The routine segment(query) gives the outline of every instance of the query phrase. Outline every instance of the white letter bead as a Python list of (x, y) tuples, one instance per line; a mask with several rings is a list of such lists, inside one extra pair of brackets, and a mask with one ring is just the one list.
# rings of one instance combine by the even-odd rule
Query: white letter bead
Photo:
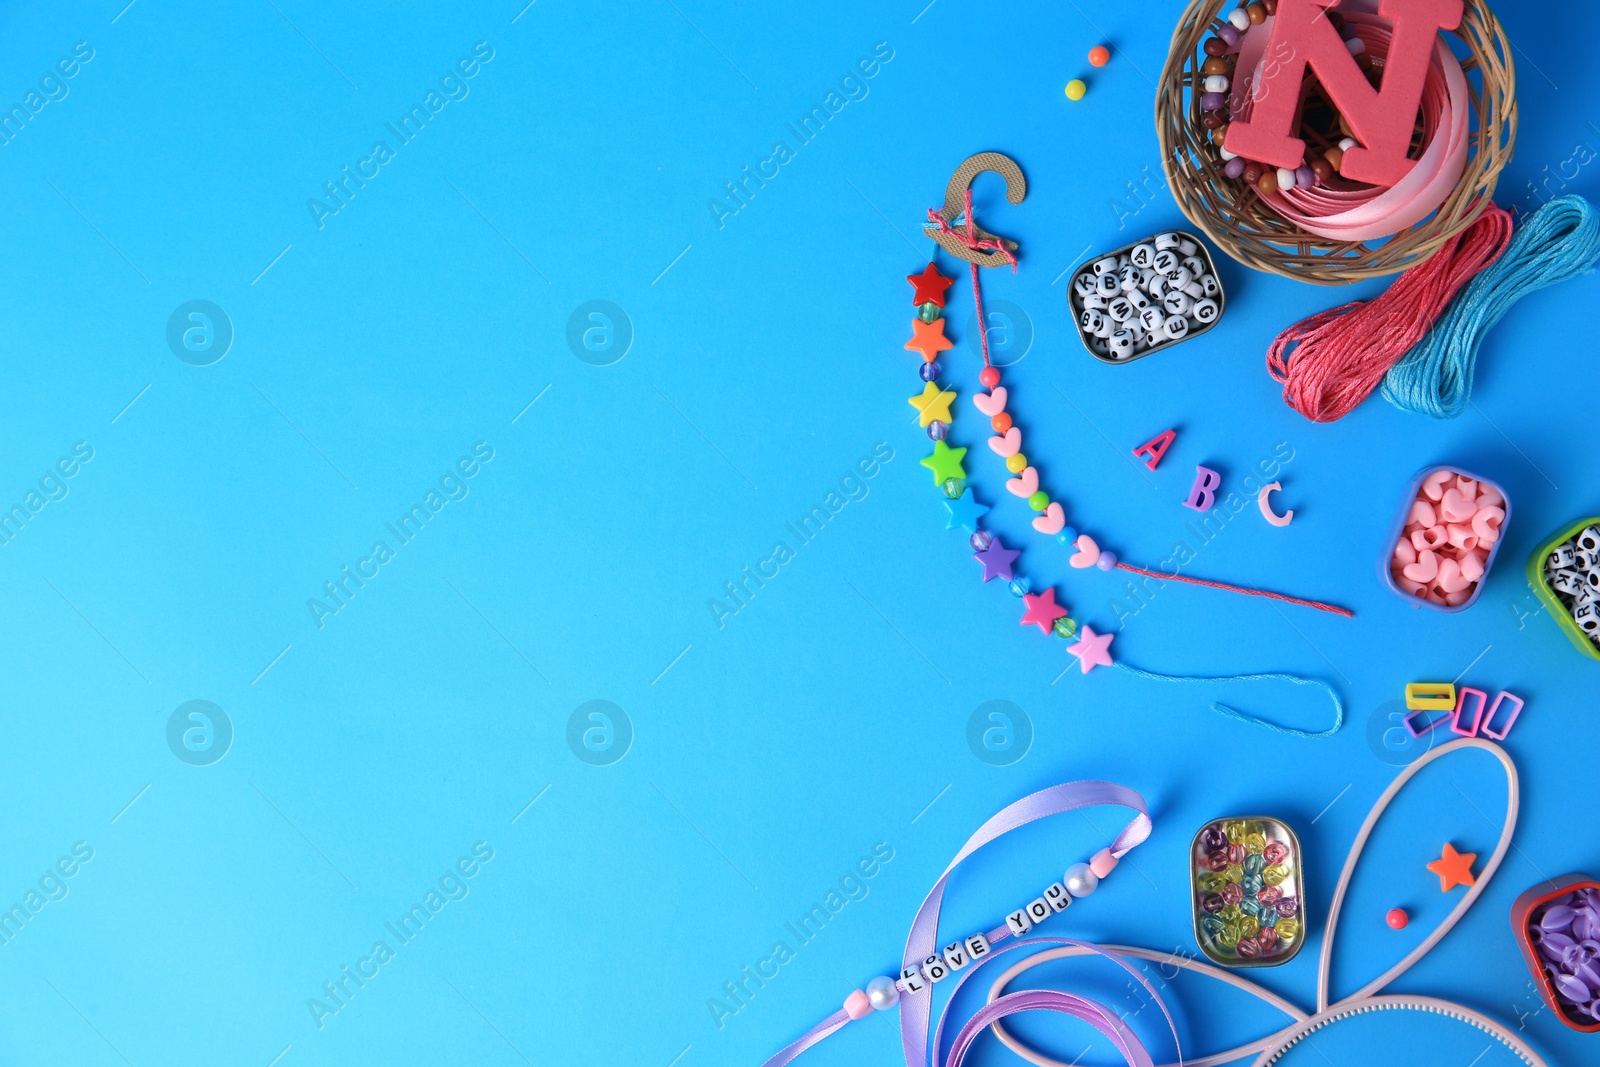
[(1026, 909), (1019, 909), (1006, 916), (1006, 922), (1014, 936), (1020, 937), (1028, 933), (1032, 928), (1032, 923), (1028, 916)]
[(1030, 920), (1036, 924), (1042, 922), (1054, 913), (1044, 898), (1040, 897), (1029, 903), (1027, 909)]
[(1060, 881), (1047, 886), (1044, 892), (1044, 898), (1050, 905), (1053, 910), (1057, 912), (1065, 911), (1072, 904), (1072, 898)]
[(1580, 548), (1575, 551), (1575, 566), (1582, 571), (1588, 571), (1593, 570), (1600, 565), (1600, 551), (1590, 551)]
[(1173, 340), (1182, 339), (1188, 333), (1188, 320), (1181, 313), (1167, 318), (1163, 325), (1163, 331), (1166, 337)]
[(1155, 250), (1151, 244), (1142, 243), (1134, 246), (1130, 253), (1130, 261), (1135, 265), (1141, 268), (1147, 268), (1151, 266)]
[(1081, 297), (1087, 296), (1095, 292), (1095, 277), (1092, 273), (1086, 272), (1078, 276), (1074, 281), (1074, 291)]
[(1157, 236), (1154, 243), (1154, 247), (1157, 252), (1168, 249), (1176, 249), (1180, 243), (1180, 239), (1176, 233), (1170, 231), (1161, 234)]
[(1234, 28), (1242, 33), (1250, 29), (1251, 23), (1247, 12), (1242, 8), (1237, 8), (1227, 16), (1227, 20)]
[(914, 994), (922, 991), (928, 988), (917, 966), (913, 965), (905, 968), (900, 972), (900, 984), (907, 994)]
[(1204, 263), (1199, 258), (1193, 255), (1188, 255), (1183, 258), (1182, 265), (1189, 270), (1193, 277), (1198, 278), (1206, 273)]
[(1125, 297), (1119, 296), (1108, 303), (1107, 311), (1112, 319), (1120, 323), (1128, 321), (1134, 315), (1134, 308), (1131, 302)]
[(1152, 306), (1142, 310), (1140, 314), (1140, 320), (1146, 331), (1153, 333), (1160, 333), (1166, 317), (1162, 309)]
[(991, 947), (984, 934), (980, 932), (965, 938), (965, 947), (970, 958), (974, 960), (980, 960), (989, 953)]
[(1178, 251), (1181, 256), (1189, 257), (1197, 255), (1198, 249), (1194, 242), (1180, 238), (1178, 246)]
[(1091, 308), (1103, 311), (1107, 308), (1107, 301), (1096, 293), (1093, 293), (1081, 299), (1080, 304), (1082, 308), (1087, 309)]
[(1184, 266), (1180, 265), (1167, 273), (1167, 280), (1169, 284), (1169, 289), (1183, 289), (1194, 280), (1193, 275)]
[(1109, 299), (1115, 296), (1120, 290), (1120, 282), (1114, 272), (1107, 272), (1099, 276), (1096, 283), (1096, 292), (1103, 297)]
[(1153, 269), (1163, 276), (1167, 275), (1181, 265), (1181, 261), (1175, 249), (1165, 248), (1158, 251), (1153, 259)]
[(936, 983), (949, 976), (949, 969), (942, 958), (937, 955), (931, 955), (923, 961), (922, 968), (924, 975), (931, 982)]
[(1593, 603), (1585, 603), (1577, 606), (1573, 611), (1573, 617), (1578, 626), (1587, 634), (1593, 636), (1600, 633), (1600, 613)]
[(1163, 306), (1169, 317), (1169, 324), (1171, 317), (1180, 317), (1188, 314), (1192, 307), (1192, 300), (1182, 291), (1174, 290), (1166, 293), (1163, 299)]
[(1200, 276), (1199, 281), (1204, 295), (1208, 297), (1215, 297), (1220, 291), (1220, 285), (1214, 275), (1205, 273)]
[(1134, 333), (1127, 328), (1115, 330), (1110, 336), (1109, 341), (1110, 354), (1116, 359), (1125, 359), (1132, 355), (1134, 350), (1136, 341)]
[(1229, 80), (1225, 75), (1211, 75), (1204, 78), (1202, 84), (1203, 92), (1222, 94), (1227, 93), (1230, 85)]
[(1199, 300), (1205, 296), (1204, 290), (1198, 281), (1192, 281), (1182, 287), (1182, 291), (1194, 300)]
[(944, 960), (952, 973), (961, 970), (971, 961), (962, 941), (958, 941), (944, 947), (941, 954)]
[(1108, 273), (1116, 270), (1118, 264), (1115, 256), (1106, 256), (1094, 262), (1092, 266), (1095, 275), (1102, 276)]
[(1572, 544), (1563, 544), (1553, 550), (1547, 562), (1547, 567), (1553, 570), (1558, 570), (1573, 567), (1575, 560), (1575, 552)]
[(1089, 345), (1092, 351), (1100, 355), (1105, 356), (1109, 356), (1109, 344), (1107, 338), (1095, 335), (1091, 335), (1089, 339)]
[(1600, 527), (1592, 526), (1586, 528), (1576, 539), (1576, 547), (1591, 552), (1600, 551)]
[(1216, 302), (1209, 298), (1203, 298), (1195, 303), (1190, 312), (1199, 324), (1205, 325), (1215, 321), (1219, 314), (1219, 308)]
[(1085, 308), (1080, 317), (1080, 322), (1084, 330), (1093, 334), (1098, 334), (1105, 318), (1104, 313), (1097, 308)]
[(1126, 294), (1126, 298), (1133, 308), (1136, 314), (1150, 306), (1150, 301), (1148, 297), (1142, 290), (1136, 288)]
[(1154, 299), (1160, 299), (1166, 291), (1167, 284), (1164, 276), (1158, 273), (1153, 273), (1147, 285), (1147, 290), (1150, 296)]

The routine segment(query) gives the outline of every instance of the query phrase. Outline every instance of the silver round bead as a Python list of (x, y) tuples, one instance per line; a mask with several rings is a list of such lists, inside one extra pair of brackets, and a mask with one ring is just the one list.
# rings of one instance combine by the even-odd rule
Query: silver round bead
[(874, 1009), (880, 1011), (888, 1010), (896, 1005), (900, 995), (894, 979), (886, 976), (878, 976), (866, 984), (865, 991), (869, 1002)]
[(1099, 878), (1087, 863), (1079, 862), (1068, 867), (1064, 874), (1063, 883), (1068, 892), (1075, 898), (1088, 897), (1098, 888)]

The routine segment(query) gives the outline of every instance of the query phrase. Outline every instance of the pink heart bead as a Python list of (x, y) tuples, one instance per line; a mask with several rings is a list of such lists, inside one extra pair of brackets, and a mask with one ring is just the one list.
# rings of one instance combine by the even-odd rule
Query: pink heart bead
[(1478, 538), (1471, 526), (1453, 523), (1446, 526), (1448, 543), (1465, 552), (1469, 552), (1477, 546)]
[(1019, 427), (1013, 426), (1003, 435), (991, 437), (988, 443), (990, 448), (999, 456), (1008, 458), (1020, 451), (1022, 443), (1022, 435)]
[(1471, 500), (1475, 499), (1478, 491), (1479, 483), (1475, 480), (1470, 478), (1465, 475), (1458, 475), (1456, 484), (1465, 499)]
[(1048, 536), (1053, 536), (1061, 531), (1065, 525), (1064, 510), (1059, 502), (1051, 502), (1043, 514), (1033, 519), (1032, 524), (1037, 531)]
[(1422, 492), (1430, 501), (1439, 502), (1443, 495), (1445, 483), (1456, 477), (1454, 473), (1447, 470), (1439, 470), (1427, 475), (1422, 484)]
[(1426, 599), (1427, 590), (1425, 586), (1410, 580), (1401, 575), (1397, 575), (1394, 579), (1396, 584), (1404, 593)]
[(1438, 574), (1439, 566), (1438, 556), (1432, 551), (1424, 549), (1420, 552), (1416, 562), (1403, 567), (1402, 572), (1406, 578), (1419, 583), (1432, 583)]
[(1427, 500), (1418, 500), (1413, 504), (1409, 521), (1425, 528), (1432, 527), (1438, 524), (1439, 520), (1435, 509)]
[(1436, 525), (1430, 528), (1414, 532), (1411, 537), (1414, 547), (1419, 551), (1436, 549), (1447, 542), (1447, 533), (1445, 527)]
[(1480, 482), (1477, 502), (1480, 507), (1487, 506), (1504, 506), (1504, 498), (1499, 491), (1487, 483)]
[(1465, 553), (1461, 559), (1460, 564), (1462, 574), (1469, 582), (1477, 582), (1483, 575), (1485, 570), (1486, 556), (1482, 550), (1473, 550)]
[(1016, 478), (1008, 480), (1006, 484), (1007, 488), (1013, 495), (1024, 498), (1031, 496), (1039, 487), (1039, 476), (1036, 468), (1028, 466)]
[(1443, 602), (1448, 606), (1458, 606), (1466, 602), (1471, 597), (1472, 593), (1470, 588), (1459, 591), (1447, 593), (1443, 598)]
[(1471, 527), (1481, 545), (1491, 545), (1498, 540), (1501, 525), (1505, 517), (1505, 511), (1502, 507), (1489, 506), (1480, 508), (1471, 519)]
[(987, 394), (981, 392), (973, 394), (973, 402), (976, 408), (986, 416), (992, 418), (1005, 410), (1007, 399), (1007, 390), (1001, 386), (997, 386)]
[(1393, 559), (1402, 566), (1416, 562), (1417, 556), (1417, 550), (1409, 539), (1403, 539), (1396, 543)]
[(1460, 563), (1453, 559), (1445, 558), (1438, 563), (1437, 586), (1447, 594), (1467, 590), (1473, 583), (1464, 577)]
[(1083, 534), (1078, 537), (1074, 543), (1078, 550), (1068, 561), (1073, 568), (1083, 569), (1095, 566), (1101, 554), (1098, 545), (1090, 535)]
[(1444, 522), (1466, 523), (1472, 519), (1477, 510), (1477, 504), (1458, 488), (1452, 487), (1445, 491), (1439, 510)]

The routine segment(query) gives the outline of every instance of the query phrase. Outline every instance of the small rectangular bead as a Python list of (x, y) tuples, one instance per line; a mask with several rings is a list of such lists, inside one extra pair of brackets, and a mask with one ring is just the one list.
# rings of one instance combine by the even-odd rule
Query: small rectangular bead
[(980, 932), (965, 938), (965, 945), (969, 956), (973, 961), (980, 960), (989, 953), (991, 947), (985, 935)]
[(957, 941), (948, 945), (942, 950), (941, 955), (951, 972), (959, 971), (969, 963), (970, 959), (963, 942)]
[(1048, 886), (1044, 891), (1043, 897), (1054, 911), (1059, 913), (1066, 910), (1072, 904), (1072, 898), (1065, 888), (1059, 881)]
[(1032, 923), (1025, 908), (1016, 910), (1006, 916), (1006, 922), (1014, 936), (1020, 937), (1028, 933), (1032, 928)]
[(936, 983), (949, 976), (949, 968), (941, 956), (931, 955), (922, 962), (922, 969), (925, 977), (932, 983)]
[(900, 976), (900, 984), (904, 991), (909, 994), (919, 993), (926, 989), (927, 985), (918, 967), (913, 965), (902, 969)]

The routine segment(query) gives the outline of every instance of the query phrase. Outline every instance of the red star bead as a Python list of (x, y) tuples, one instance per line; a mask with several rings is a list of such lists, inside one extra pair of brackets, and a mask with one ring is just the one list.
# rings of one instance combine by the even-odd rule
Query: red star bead
[(939, 273), (934, 263), (930, 262), (922, 273), (905, 276), (915, 288), (912, 304), (919, 305), (930, 302), (940, 307), (945, 307), (945, 292), (953, 283), (954, 279), (943, 276)]

